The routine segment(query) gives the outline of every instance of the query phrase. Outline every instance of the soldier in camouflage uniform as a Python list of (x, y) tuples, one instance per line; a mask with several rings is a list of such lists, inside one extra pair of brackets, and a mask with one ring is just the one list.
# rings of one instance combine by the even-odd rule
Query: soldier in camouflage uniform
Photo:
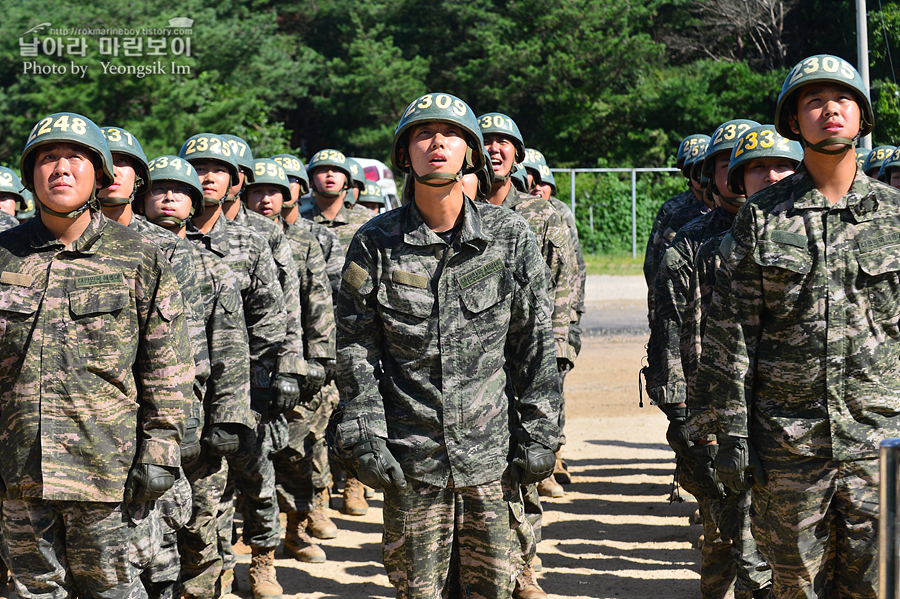
[(36, 123), (20, 157), (23, 178), (42, 206), (39, 218), (0, 235), (0, 350), (6, 358), (0, 371), (0, 417), (7, 425), (0, 444), (3, 556), (11, 568), (18, 597), (147, 597), (138, 575), (160, 542), (158, 520), (151, 515), (156, 500), (175, 483), (180, 462), (179, 446), (190, 407), (193, 372), (192, 349), (184, 317), (185, 307), (171, 268), (160, 251), (133, 232), (110, 222), (98, 212), (95, 191), (113, 182), (112, 160), (99, 127), (81, 115), (59, 112)]
[[(149, 185), (148, 163), (139, 141), (132, 134), (120, 127), (101, 127), (113, 160), (114, 182), (97, 193), (101, 211), (106, 217), (141, 234), (147, 242), (156, 245), (167, 259), (176, 277), (185, 307), (185, 316), (192, 342), (194, 361), (194, 400), (187, 423), (181, 449), (183, 465), (193, 459), (200, 449), (197, 433), (199, 421), (196, 417), (205, 392), (210, 372), (209, 354), (202, 312), (202, 302), (195, 260), (191, 244), (133, 215), (132, 202), (138, 192), (145, 193)], [(191, 487), (185, 474), (182, 470), (174, 485), (157, 502), (156, 514), (161, 518), (162, 542), (149, 565), (141, 576), (150, 599), (168, 599), (182, 595), (179, 583), (180, 562), (177, 544), (177, 533), (187, 522), (190, 515)]]
[(347, 158), (347, 166), (350, 172), (350, 181), (351, 189), (344, 200), (351, 206), (355, 205), (359, 200), (360, 195), (363, 193), (368, 182), (365, 177), (363, 169), (358, 162), (351, 158)]
[[(287, 529), (284, 546), (285, 552), (304, 562), (320, 563), (325, 561), (325, 553), (310, 537), (307, 530), (315, 530), (318, 538), (334, 538), (338, 530), (328, 516), (328, 491), (331, 481), (326, 452), (325, 459), (318, 463), (314, 459), (314, 448), (324, 443), (325, 428), (334, 406), (329, 405), (323, 394), (317, 392), (308, 402), (300, 402), (287, 416), (290, 429), (290, 440), (287, 447), (274, 456), (279, 503), (287, 515)], [(333, 371), (335, 358), (334, 315), (330, 287), (325, 271), (325, 262), (319, 245), (308, 229), (286, 223), (281, 219), (282, 197), (290, 197), (291, 192), (284, 168), (278, 162), (263, 159), (255, 162), (255, 181), (245, 192), (248, 209), (269, 218), (282, 229), (290, 243), (298, 268), (303, 319), (304, 349), (312, 374), (314, 366), (318, 367), (320, 389), (325, 380), (325, 371)]]
[(22, 189), (21, 194), (23, 198), (23, 203), (18, 208), (16, 214), (16, 218), (20, 224), (34, 218), (36, 211), (35, 204), (32, 193), (26, 189)]
[(0, 166), (0, 231), (18, 226), (19, 222), (16, 217), (17, 212), (27, 210), (25, 198), (22, 194), (23, 187), (17, 174), (9, 168)]
[[(239, 170), (228, 142), (214, 134), (202, 133), (189, 138), (178, 155), (192, 164), (201, 180), (206, 208), (202, 215), (194, 215), (186, 233), (188, 240), (222, 259), (236, 275), (242, 299), (250, 349), (250, 384), (251, 408), (262, 417), (256, 430), (256, 440), (248, 450), (227, 456), (229, 469), (241, 494), (243, 521), (243, 539), (252, 551), (250, 576), (253, 593), (256, 598), (282, 595), (282, 588), (277, 582), (274, 564), (274, 549), (280, 542), (280, 527), (271, 454), (284, 447), (287, 437), (287, 424), (283, 414), (299, 402), (301, 386), (308, 371), (303, 357), (285, 347), (286, 326), (285, 303), (274, 260), (267, 242), (255, 232), (224, 217), (221, 206)], [(227, 588), (234, 562), (230, 550), (230, 533), (220, 540), (223, 557), (223, 586)], [(219, 523), (221, 527), (230, 532), (232, 525)], [(222, 509), (226, 519), (229, 509)], [(223, 503), (229, 499), (227, 491)]]
[[(180, 581), (185, 598), (215, 599), (220, 594), (217, 585), (222, 569), (222, 559), (218, 551), (217, 512), (226, 484), (227, 470), (223, 457), (239, 450), (241, 439), (247, 439), (257, 422), (250, 409), (249, 390), (249, 346), (240, 294), (235, 276), (221, 259), (188, 243), (178, 251), (189, 251), (194, 255), (202, 301), (201, 310), (211, 369), (204, 396), (192, 415), (197, 441), (194, 459), (188, 460), (182, 451), (183, 467), (192, 490), (192, 501), (186, 524), (178, 533), (180, 556)], [(190, 163), (175, 156), (159, 156), (148, 164), (149, 181), (147, 190), (135, 203), (135, 208), (144, 214), (147, 220), (133, 219), (168, 231), (177, 238), (185, 239), (187, 219), (196, 212), (203, 211), (203, 196), (200, 181)]]
[(873, 598), (877, 596), (879, 442), (900, 435), (900, 386), (896, 366), (900, 357), (898, 252), (900, 192), (858, 172), (852, 145), (873, 128), (873, 108), (860, 76), (850, 64), (837, 56), (819, 55), (802, 60), (789, 73), (777, 102), (775, 126), (781, 135), (801, 142), (805, 157), (795, 174), (756, 194), (740, 212), (720, 247), (721, 259), (704, 339), (696, 393), (708, 394), (708, 409), (690, 417), (689, 429), (692, 439), (715, 433), (719, 445), (714, 464), (720, 482), (737, 493), (752, 488), (753, 533), (773, 572), (773, 596), (781, 598), (842, 596)]
[[(368, 209), (349, 203), (348, 196), (352, 187), (352, 174), (346, 158), (340, 151), (326, 149), (316, 153), (310, 161), (307, 168), (315, 204), (310, 211), (303, 213), (303, 217), (314, 222), (330, 228), (338, 237), (341, 249), (345, 254), (356, 231), (373, 216)], [(349, 515), (358, 516), (365, 515), (368, 509), (364, 486), (348, 472), (345, 482), (343, 494), (344, 512)], [(340, 280), (329, 271), (336, 303)], [(325, 391), (330, 394), (330, 401), (335, 402), (337, 388)]]
[(670, 421), (667, 439), (677, 455), (677, 476), (683, 486), (697, 498), (704, 527), (701, 567), (701, 590), (704, 597), (726, 597), (734, 584), (734, 596), (740, 598), (767, 597), (771, 573), (759, 567), (764, 561), (750, 532), (750, 497), (748, 492), (723, 495), (717, 485), (705, 485), (715, 446), (698, 439), (695, 446), (688, 440), (685, 424), (689, 411), (702, 410), (707, 396), (696, 397), (693, 387), (706, 313), (703, 307), (708, 301), (715, 275), (707, 260), (710, 250), (714, 252), (727, 232), (747, 193), (753, 193), (791, 173), (801, 158), (800, 146), (777, 135), (773, 125), (751, 127), (735, 138), (722, 128), (742, 121), (733, 121), (718, 128), (709, 147), (704, 166), (719, 207), (683, 227), (666, 253), (656, 279), (659, 333), (664, 351), (661, 364), (650, 363), (664, 372), (658, 379), (666, 381), (666, 391), (653, 394), (668, 401), (660, 405)]
[(858, 170), (863, 171), (865, 165), (866, 159), (872, 150), (868, 148), (857, 147), (855, 150), (857, 165)]
[[(531, 192), (550, 202), (567, 226), (575, 257), (575, 266), (572, 270), (572, 288), (575, 294), (571, 302), (571, 313), (568, 340), (570, 355), (577, 357), (582, 347), (580, 320), (585, 311), (585, 302), (586, 266), (578, 234), (575, 216), (569, 206), (555, 197), (557, 190), (554, 176), (541, 152), (537, 150), (526, 148), (526, 158), (523, 164), (526, 170)], [(559, 450), (553, 476), (558, 484), (569, 484), (572, 480)], [(561, 371), (561, 390), (564, 396), (564, 383), (567, 372)]]
[(381, 189), (377, 183), (368, 182), (364, 190), (359, 193), (358, 204), (376, 214), (378, 214), (383, 211), (386, 205)]
[[(523, 194), (514, 189), (510, 180), (510, 173), (516, 160), (525, 160), (525, 146), (517, 126), (510, 117), (498, 113), (489, 113), (477, 118), (485, 143), (485, 151), (491, 165), (491, 190), (486, 194), (488, 202), (510, 208), (524, 217), (534, 233), (549, 271), (548, 294), (555, 300), (552, 320), (555, 344), (557, 351), (557, 366), (561, 389), (564, 376), (573, 366), (575, 356), (568, 343), (571, 318), (571, 304), (574, 297), (574, 272), (576, 265), (573, 246), (567, 227), (551, 204), (539, 197)], [(537, 489), (529, 489), (525, 496), (525, 507), (530, 521), (540, 540), (542, 508), (538, 495), (557, 497), (564, 495), (564, 490), (551, 476), (539, 482)], [(532, 561), (526, 559), (526, 567), (517, 579), (514, 595), (517, 599), (540, 599), (547, 597), (535, 579)], [(560, 445), (564, 444), (564, 396), (560, 394), (561, 402), (559, 412)]]
[[(354, 466), (362, 482), (385, 489), (383, 560), (399, 599), (458, 595), (509, 598), (517, 575), (535, 552), (535, 540), (521, 500), (522, 486), (551, 475), (558, 441), (558, 381), (546, 268), (528, 224), (516, 213), (464, 197), (461, 182), (463, 174), (482, 171), (486, 160), (479, 126), (467, 104), (447, 94), (428, 94), (408, 105), (395, 134), (391, 157), (396, 168), (410, 172), (415, 180), (412, 203), (378, 216), (359, 230), (348, 252), (337, 309), (340, 404), (329, 429), (336, 453)], [(520, 544), (530, 538), (525, 556)]]

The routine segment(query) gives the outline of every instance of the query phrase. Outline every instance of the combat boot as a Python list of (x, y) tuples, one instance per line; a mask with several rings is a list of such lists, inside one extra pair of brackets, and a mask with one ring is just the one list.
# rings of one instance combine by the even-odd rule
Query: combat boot
[(565, 462), (561, 457), (561, 450), (556, 452), (556, 461), (554, 469), (553, 476), (555, 478), (556, 482), (562, 485), (571, 484), (571, 479)]
[(249, 576), (254, 599), (282, 599), (283, 588), (277, 582), (274, 564), (274, 549), (252, 546), (252, 552), (251, 563), (249, 569)]
[(311, 536), (320, 539), (331, 539), (336, 538), (338, 529), (328, 515), (329, 503), (329, 492), (327, 488), (315, 489), (314, 504), (313, 509), (308, 516), (308, 530)]
[(364, 494), (364, 487), (362, 483), (348, 473), (345, 484), (343, 493), (344, 507), (344, 513), (353, 516), (362, 516), (366, 514), (368, 510), (368, 504), (365, 499)]
[(532, 567), (529, 564), (522, 573), (517, 577), (514, 590), (512, 595), (513, 599), (549, 599), (548, 596), (538, 584)]
[(561, 497), (565, 495), (565, 492), (561, 485), (555, 480), (553, 476), (551, 476), (537, 483), (538, 494), (543, 497)]
[(299, 512), (288, 512), (284, 546), (284, 552), (299, 561), (309, 563), (322, 563), (326, 561), (326, 556), (322, 548), (313, 541), (306, 531), (308, 521), (307, 515)]

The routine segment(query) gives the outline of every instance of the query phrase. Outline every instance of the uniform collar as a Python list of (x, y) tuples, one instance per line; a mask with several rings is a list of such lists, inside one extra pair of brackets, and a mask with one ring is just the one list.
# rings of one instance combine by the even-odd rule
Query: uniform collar
[(219, 215), (214, 225), (207, 234), (202, 233), (191, 221), (188, 222), (186, 234), (189, 239), (201, 239), (209, 251), (211, 251), (220, 257), (226, 256), (229, 250), (227, 242), (227, 233), (225, 230), (225, 222), (227, 218), (224, 213)]
[[(100, 211), (91, 210), (91, 219), (87, 227), (80, 237), (72, 242), (68, 250), (69, 251), (86, 255), (92, 255), (100, 248), (102, 234), (111, 221), (104, 216)], [(35, 249), (47, 249), (55, 247), (64, 247), (62, 243), (52, 235), (43, 223), (39, 216), (28, 221), (32, 225), (29, 237), (31, 247)]]
[(312, 219), (316, 222), (326, 225), (334, 223), (337, 224), (347, 224), (350, 222), (349, 211), (343, 201), (339, 211), (333, 219), (329, 220), (323, 216), (318, 204), (314, 204), (312, 210)]
[[(425, 224), (417, 207), (414, 200), (400, 209), (405, 211), (401, 219), (401, 226), (404, 237), (404, 242), (410, 245), (424, 246), (446, 243)], [(482, 211), (488, 208), (484, 202), (476, 203), (464, 195), (463, 210), (463, 222), (458, 238), (460, 243), (477, 245), (482, 242), (490, 242), (493, 238), (483, 225)]]
[(793, 188), (794, 208), (799, 209), (809, 209), (813, 208), (828, 209), (849, 209), (858, 217), (865, 215), (876, 210), (878, 202), (874, 196), (872, 187), (868, 178), (861, 170), (857, 169), (851, 188), (836, 204), (832, 204), (814, 185), (805, 165), (801, 162), (791, 179)]

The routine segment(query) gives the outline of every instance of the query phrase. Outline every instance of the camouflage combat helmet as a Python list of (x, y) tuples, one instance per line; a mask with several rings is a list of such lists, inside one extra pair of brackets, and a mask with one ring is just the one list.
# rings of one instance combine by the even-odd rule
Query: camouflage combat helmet
[[(212, 161), (225, 165), (230, 175), (229, 188), (239, 180), (238, 173), (239, 167), (229, 142), (217, 134), (209, 133), (199, 133), (186, 140), (179, 152), (178, 157), (186, 159), (195, 167), (197, 162)], [(204, 198), (205, 205), (221, 205), (227, 196), (227, 189), (222, 198), (215, 200), (208, 198)]]
[(386, 203), (380, 186), (376, 183), (372, 182), (368, 182), (364, 190), (361, 191), (358, 201), (363, 204), (363, 202), (377, 204), (384, 206)]
[[(61, 112), (44, 117), (33, 128), (28, 137), (20, 159), (20, 169), (25, 188), (33, 192), (34, 188), (33, 172), (36, 152), (40, 146), (55, 143), (69, 143), (81, 145), (89, 150), (97, 159), (102, 169), (101, 187), (106, 187), (114, 181), (112, 158), (101, 130), (93, 121), (81, 115), (67, 112)], [(41, 203), (41, 210), (55, 216), (66, 218), (75, 218), (88, 208), (98, 209), (95, 188), (88, 202), (74, 211), (67, 213), (56, 212)]]
[[(153, 189), (154, 185), (163, 181), (172, 181), (184, 184), (188, 189), (192, 204), (191, 215), (202, 214), (204, 207), (204, 199), (201, 181), (191, 163), (186, 159), (171, 155), (165, 155), (154, 158), (148, 165), (149, 181), (147, 188), (147, 194)], [(180, 228), (185, 221), (172, 216), (161, 216), (152, 220), (153, 223), (167, 228)], [(136, 206), (141, 205), (139, 212), (144, 212), (143, 207), (140, 202), (136, 202)]]
[(511, 176), (511, 179), (515, 188), (520, 191), (526, 193), (529, 191), (528, 186), (525, 166), (521, 163), (513, 165)]
[[(290, 154), (280, 154), (270, 157), (283, 167), (290, 183), (292, 178), (295, 178), (300, 185), (300, 197), (308, 194), (310, 190), (309, 180), (306, 168), (300, 159)], [(292, 199), (289, 197), (285, 199), (283, 206), (287, 208), (291, 208), (295, 205)]]
[(23, 209), (16, 211), (16, 218), (21, 222), (28, 220), (34, 217), (36, 213), (35, 202), (32, 193), (26, 189), (22, 189), (23, 203)]
[(364, 170), (358, 162), (351, 158), (347, 158), (347, 160), (351, 175), (351, 185), (357, 188), (361, 192), (365, 190), (368, 181), (365, 176)]
[(488, 113), (478, 117), (478, 121), (481, 131), (483, 137), (489, 134), (502, 135), (511, 139), (516, 151), (515, 162), (517, 163), (525, 161), (526, 153), (523, 138), (515, 121), (506, 115), (494, 112), (495, 113)]
[[(409, 173), (421, 184), (438, 187), (458, 182), (464, 174), (477, 173), (481, 190), (486, 193), (490, 188), (490, 180), (484, 166), (489, 165), (486, 157), (481, 129), (470, 107), (462, 100), (449, 94), (431, 93), (416, 99), (407, 107), (395, 131), (392, 144), (391, 159), (394, 167), (405, 173)], [(401, 148), (405, 153), (408, 148), (408, 133), (411, 128), (419, 124), (428, 122), (443, 122), (459, 126), (465, 135), (468, 148), (462, 169), (454, 175), (449, 173), (433, 173), (423, 177), (413, 172), (408, 160), (401, 160)]]
[(856, 155), (857, 167), (858, 171), (863, 171), (866, 159), (872, 150), (868, 148), (857, 147), (855, 150)]
[(890, 176), (892, 171), (900, 167), (900, 147), (898, 147), (882, 162), (877, 178), (882, 181), (889, 183), (890, 181)]
[[(325, 149), (316, 153), (309, 162), (307, 166), (307, 172), (310, 182), (310, 188), (316, 193), (325, 197), (336, 197), (345, 190), (349, 190), (352, 184), (352, 175), (347, 157), (342, 152), (332, 149)], [(341, 172), (346, 176), (344, 187), (337, 193), (318, 190), (315, 186), (313, 177), (314, 171), (321, 167), (331, 167), (336, 170)]]
[[(743, 182), (744, 166), (754, 159), (785, 158), (799, 164), (803, 158), (802, 149), (797, 141), (787, 139), (778, 134), (773, 124), (768, 124), (750, 128), (739, 136), (732, 151), (727, 176), (727, 188), (733, 195), (744, 196)], [(743, 204), (744, 197), (731, 199), (722, 198), (734, 205)]]
[(715, 130), (706, 148), (706, 154), (701, 169), (701, 178), (708, 178), (708, 187), (712, 193), (721, 196), (716, 184), (714, 171), (717, 154), (726, 153), (730, 155), (738, 137), (743, 133), (753, 127), (760, 126), (758, 122), (747, 119), (734, 119), (724, 123)]
[(541, 152), (532, 148), (526, 148), (525, 153), (525, 160), (523, 160), (521, 164), (528, 174), (532, 176), (534, 184), (541, 182), (541, 175), (540, 166), (546, 164), (545, 158)]
[(555, 196), (557, 192), (557, 186), (555, 181), (555, 177), (553, 173), (547, 165), (541, 165), (541, 181), (542, 183), (551, 187), (551, 195)]
[(133, 189), (129, 198), (98, 198), (101, 205), (108, 206), (124, 205), (130, 202), (139, 194), (144, 192), (149, 180), (147, 158), (137, 138), (122, 128), (105, 126), (101, 129), (111, 154), (123, 154), (131, 159), (136, 176)]
[[(263, 158), (254, 161), (254, 167), (255, 181), (246, 187), (261, 185), (270, 185), (280, 189), (283, 201), (286, 197), (290, 201), (291, 194), (290, 185), (284, 168), (279, 163), (272, 159)], [(281, 214), (274, 214), (271, 218), (278, 218)]]
[[(819, 153), (838, 154), (847, 150), (856, 142), (856, 138), (852, 139), (837, 137), (827, 139), (813, 145), (807, 143), (800, 134), (793, 131), (790, 125), (790, 117), (797, 111), (797, 93), (801, 87), (814, 82), (830, 82), (844, 85), (856, 94), (861, 116), (860, 130), (858, 136), (864, 136), (872, 131), (874, 124), (874, 113), (869, 95), (858, 71), (848, 62), (837, 56), (822, 54), (806, 58), (793, 67), (788, 74), (778, 97), (775, 115), (775, 125), (778, 133), (787, 138), (800, 141), (801, 145)], [(825, 151), (824, 146), (842, 145), (841, 149)]]
[(23, 212), (27, 210), (27, 205), (25, 197), (23, 194), (23, 185), (18, 175), (13, 170), (6, 167), (0, 166), (0, 193), (12, 194), (16, 199), (16, 208), (17, 212), (21, 211)]
[(691, 152), (692, 148), (702, 143), (709, 143), (710, 137), (704, 134), (697, 133), (685, 137), (680, 144), (677, 152), (676, 161), (676, 166), (679, 170), (683, 170), (685, 162)]
[(229, 134), (220, 134), (220, 136), (228, 142), (231, 147), (233, 155), (241, 171), (245, 176), (245, 184), (254, 182), (254, 158), (251, 149), (245, 140), (237, 136)]
[(884, 145), (873, 148), (866, 158), (865, 162), (862, 169), (865, 174), (876, 179), (884, 161), (890, 158), (896, 148), (895, 146), (888, 145)]
[(708, 144), (701, 143), (692, 148), (690, 156), (685, 161), (685, 169), (690, 169), (690, 178), (700, 180), (702, 179), (702, 168), (706, 155)]

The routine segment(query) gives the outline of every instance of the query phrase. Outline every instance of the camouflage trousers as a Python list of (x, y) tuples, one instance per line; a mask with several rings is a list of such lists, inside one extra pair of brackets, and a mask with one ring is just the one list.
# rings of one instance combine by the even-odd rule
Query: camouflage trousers
[(879, 462), (877, 458), (854, 461), (835, 461), (792, 454), (773, 456), (760, 451), (760, 458), (768, 479), (766, 487), (753, 487), (753, 531), (763, 553), (773, 568), (774, 597), (788, 599), (814, 597), (830, 597), (875, 598), (878, 594)]
[(182, 470), (174, 485), (155, 503), (154, 517), (160, 519), (161, 541), (149, 565), (141, 574), (141, 578), (150, 599), (177, 599), (181, 597), (180, 571), (181, 565), (178, 544), (178, 533), (191, 517), (192, 488)]
[(517, 529), (517, 533), (523, 533), (520, 537), (521, 545), (522, 559), (523, 563), (530, 563), (533, 558), (536, 554), (536, 546), (540, 543), (542, 534), (542, 520), (543, 510), (536, 484), (532, 484), (521, 488), (524, 512), (524, 516), (530, 526)]
[(235, 560), (231, 545), (234, 520), (234, 507), (236, 501), (243, 518), (243, 539), (246, 545), (265, 548), (274, 548), (280, 544), (281, 530), (276, 490), (275, 470), (271, 455), (286, 447), (288, 440), (289, 429), (285, 415), (264, 418), (257, 428), (256, 445), (249, 450), (228, 456), (228, 482), (217, 512), (220, 516), (219, 527), (219, 548), (223, 561), (223, 568), (229, 569), (234, 567)]
[(751, 599), (755, 593), (771, 586), (771, 572), (752, 534), (750, 517), (751, 497), (749, 492), (727, 496), (721, 499), (713, 499), (703, 496), (693, 479), (694, 459), (678, 456), (677, 460), (676, 475), (680, 484), (696, 497), (703, 524), (704, 538), (701, 554), (700, 574), (702, 599), (723, 599), (732, 595), (737, 599)]
[(153, 516), (153, 503), (130, 505), (111, 503), (4, 499), (0, 504), (0, 528), (4, 541), (4, 557), (14, 579), (17, 596), (21, 599), (65, 599), (76, 594), (85, 599), (144, 599), (148, 596), (140, 579), (140, 572), (149, 565), (161, 540), (160, 518)]
[(299, 406), (287, 415), (289, 430), (289, 439), (287, 447), (273, 455), (276, 475), (276, 486), (279, 505), (282, 511), (306, 513), (313, 510), (315, 490), (328, 488), (333, 484), (325, 439), (325, 433), (331, 413), (336, 406), (337, 390), (333, 383), (324, 387), (309, 406)]
[(216, 586), (222, 570), (222, 560), (218, 546), (218, 510), (225, 488), (228, 470), (226, 461), (220, 457), (214, 458), (203, 455), (185, 467), (185, 471), (192, 490), (192, 507), (190, 517), (185, 526), (179, 531), (178, 538), (181, 561), (181, 581), (185, 595), (199, 599), (216, 599), (220, 594)]
[[(520, 497), (509, 489), (508, 476), (502, 480), (475, 487), (455, 488), (442, 488), (411, 480), (405, 490), (386, 489), (384, 493), (384, 532), (382, 546), (384, 563), (390, 582), (396, 587), (398, 599), (435, 599), (443, 596), (488, 599), (508, 599), (512, 593), (515, 578), (522, 569), (522, 538), (526, 533), (517, 529), (529, 529)], [(527, 559), (534, 554), (533, 546)]]

